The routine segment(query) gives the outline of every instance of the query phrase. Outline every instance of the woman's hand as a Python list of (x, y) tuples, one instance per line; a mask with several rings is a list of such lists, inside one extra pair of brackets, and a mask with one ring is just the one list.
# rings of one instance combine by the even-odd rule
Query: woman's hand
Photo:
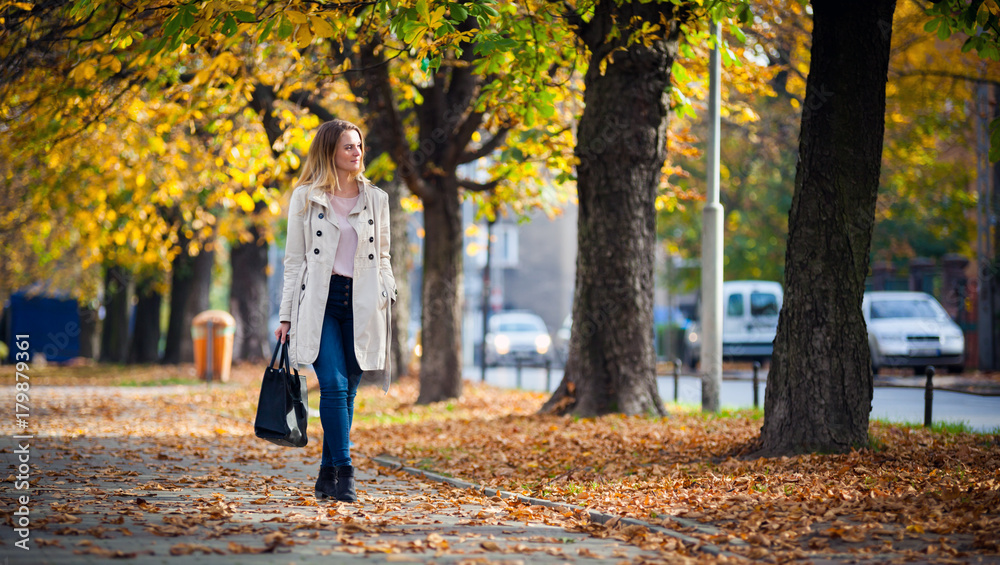
[(290, 322), (281, 322), (278, 329), (275, 330), (275, 335), (279, 343), (284, 343), (290, 330)]

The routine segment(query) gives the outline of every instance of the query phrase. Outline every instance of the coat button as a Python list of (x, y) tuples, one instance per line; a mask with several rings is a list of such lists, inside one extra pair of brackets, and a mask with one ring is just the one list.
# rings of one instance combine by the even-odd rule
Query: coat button
[(373, 254), (369, 254), (369, 256), (368, 256), (370, 260), (373, 260), (374, 259), (374, 255)]
[(370, 242), (373, 242), (374, 240), (373, 236), (372, 238), (371, 236), (369, 239)]
[(324, 218), (324, 214), (323, 213), (319, 213), (318, 217), (320, 218), (318, 219), (322, 219)]
[(319, 229), (316, 233), (317, 236), (322, 236), (322, 231), (319, 231)]
[(344, 300), (343, 305), (347, 306), (345, 305), (348, 305), (348, 303), (349, 302), (345, 301)]
[(387, 295), (385, 291), (382, 291), (382, 296), (384, 297), (388, 296)]
[(317, 248), (315, 249), (314, 250), (314, 254), (319, 254), (320, 252), (321, 251)]
[(306, 286), (305, 284), (302, 284), (301, 289), (304, 290), (305, 290)]
[(373, 219), (369, 219), (368, 222), (369, 225), (373, 225)]

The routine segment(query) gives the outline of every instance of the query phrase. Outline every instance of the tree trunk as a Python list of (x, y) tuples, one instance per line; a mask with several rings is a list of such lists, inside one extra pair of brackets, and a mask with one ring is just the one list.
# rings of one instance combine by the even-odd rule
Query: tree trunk
[[(991, 236), (989, 227), (986, 231), (986, 249), (992, 248), (992, 257), (980, 258), (979, 279), (979, 301), (981, 305), (976, 315), (989, 317), (990, 322), (986, 324), (979, 323), (979, 328), (989, 328), (989, 334), (979, 337), (978, 369), (982, 371), (995, 371), (1000, 369), (1000, 229), (993, 227)], [(985, 203), (987, 218), (1000, 218), (1000, 197), (997, 192), (1000, 185), (1000, 162), (991, 164), (993, 180), (990, 190), (991, 197), (986, 199)], [(1000, 119), (1000, 85), (994, 84), (992, 105), (993, 111), (992, 120)], [(992, 236), (992, 242), (988, 241)]]
[(211, 273), (214, 261), (214, 252), (204, 246), (198, 255), (193, 257), (187, 254), (188, 242), (181, 231), (179, 244), (183, 251), (173, 260), (169, 323), (163, 363), (168, 364), (188, 363), (193, 362), (193, 343), (191, 331), (192, 319), (196, 314), (209, 308), (209, 295), (211, 283)]
[(155, 363), (159, 361), (159, 343), (161, 335), (160, 322), (162, 295), (154, 289), (153, 281), (147, 277), (137, 281), (136, 290), (137, 301), (135, 311), (135, 324), (132, 343), (129, 354), (129, 363)]
[(462, 390), (461, 321), (463, 280), (462, 275), (462, 251), (463, 235), (461, 209), (457, 183), (454, 178), (437, 178), (434, 183), (435, 198), (424, 200), (425, 235), (424, 239), (422, 333), (422, 353), (420, 371), (420, 392), (416, 403), (423, 404), (460, 397)]
[(400, 376), (406, 374), (411, 361), (411, 353), (408, 347), (411, 297), (410, 293), (409, 276), (412, 260), (407, 236), (408, 230), (408, 215), (402, 208), (401, 201), (403, 186), (398, 180), (382, 184), (382, 188), (387, 192), (389, 198), (391, 233), (391, 263), (398, 293), (396, 301), (391, 305), (392, 341), (392, 377), (394, 381)]
[[(541, 411), (589, 416), (614, 412), (666, 414), (656, 388), (653, 332), (655, 200), (666, 155), (669, 75), (678, 35), (671, 4), (629, 2), (620, 6), (612, 1), (598, 3), (590, 24), (579, 24), (580, 34), (592, 53), (585, 79), (585, 109), (578, 125), (578, 252), (569, 355), (562, 382)], [(625, 45), (621, 39), (606, 40), (615, 21), (659, 22), (662, 14), (672, 24), (667, 39), (655, 41), (648, 49), (639, 42), (615, 53), (602, 76), (599, 63), (612, 50)], [(619, 36), (627, 38), (630, 32), (623, 30)]]
[(233, 355), (233, 360), (259, 361), (269, 354), (268, 333), (276, 328), (269, 328), (269, 308), (267, 278), (268, 256), (268, 244), (260, 235), (260, 230), (255, 226), (250, 226), (248, 230), (254, 241), (233, 243), (230, 254), (230, 260), (232, 271), (232, 281), (230, 295), (230, 310), (235, 319), (236, 327)]
[(97, 310), (89, 306), (80, 304), (78, 308), (80, 319), (80, 357), (98, 360), (100, 348), (100, 343), (101, 323), (99, 319)]
[(867, 270), (879, 179), (884, 127), (885, 96), (894, 0), (849, 1), (814, 0), (811, 63), (803, 112), (794, 196), (789, 216), (789, 234), (786, 252), (786, 289), (765, 396), (765, 417), (761, 432), (759, 455), (789, 454), (814, 451), (843, 452), (866, 444), (873, 389), (870, 354), (861, 307)]
[(127, 362), (129, 346), (129, 330), (131, 298), (132, 274), (124, 268), (117, 266), (106, 267), (104, 288), (105, 300), (105, 317), (102, 329), (100, 361), (106, 363), (113, 363), (122, 364)]

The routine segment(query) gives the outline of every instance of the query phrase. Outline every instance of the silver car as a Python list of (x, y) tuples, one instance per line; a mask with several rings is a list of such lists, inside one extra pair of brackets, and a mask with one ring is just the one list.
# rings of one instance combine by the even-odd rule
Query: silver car
[(520, 361), (526, 364), (541, 365), (553, 358), (552, 349), (552, 341), (544, 321), (536, 314), (524, 311), (507, 311), (493, 314), (489, 319), (486, 337), (486, 365), (513, 364)]
[(921, 374), (926, 366), (932, 365), (938, 368), (947, 368), (948, 372), (957, 373), (963, 371), (965, 343), (962, 330), (949, 316), (941, 304), (930, 295), (922, 292), (876, 291), (865, 293), (862, 308), (868, 331), (873, 373), (877, 374), (882, 367), (913, 367), (915, 374)]

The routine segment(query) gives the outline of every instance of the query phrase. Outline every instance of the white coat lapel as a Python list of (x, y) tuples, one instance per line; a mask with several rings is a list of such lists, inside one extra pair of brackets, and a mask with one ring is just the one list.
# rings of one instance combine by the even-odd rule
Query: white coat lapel
[[(323, 215), (322, 216), (321, 220), (331, 224), (339, 229), (339, 221), (336, 214), (330, 209), (328, 197), (321, 191), (310, 191), (309, 200), (321, 208), (318, 213)], [(315, 210), (313, 213), (316, 214)]]

